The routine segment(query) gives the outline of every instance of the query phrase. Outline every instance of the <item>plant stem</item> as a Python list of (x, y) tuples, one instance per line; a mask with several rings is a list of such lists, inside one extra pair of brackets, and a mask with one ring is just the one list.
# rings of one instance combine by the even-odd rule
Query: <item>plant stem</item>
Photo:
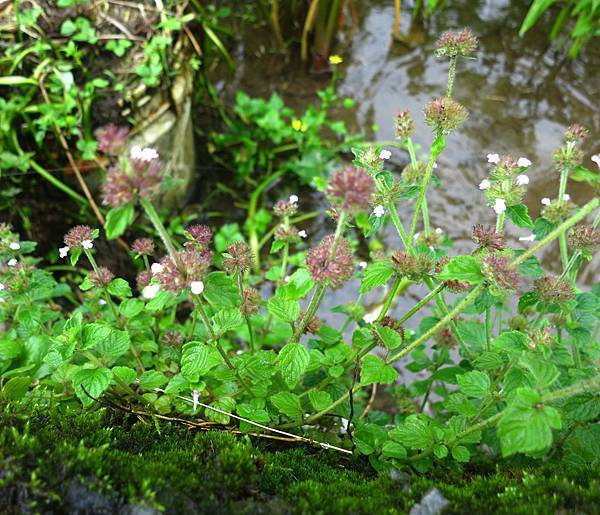
[(434, 163), (437, 156), (434, 152), (432, 152), (427, 166), (425, 175), (422, 182), (421, 187), (420, 193), (416, 203), (409, 234), (408, 237), (408, 242), (409, 248), (412, 248), (412, 244), (416, 228), (418, 217), (420, 211), (425, 198), (428, 184), (430, 180), (433, 168)]
[(176, 264), (177, 264), (176, 250), (167, 231), (153, 205), (148, 199), (140, 198), (140, 203), (154, 227), (158, 233), (169, 254)]
[[(564, 203), (564, 196), (566, 192), (569, 171), (566, 167), (561, 170), (560, 185), (559, 184), (558, 202), (559, 209)], [(563, 265), (563, 270), (565, 270), (567, 266), (569, 260), (567, 244), (566, 234), (564, 233), (559, 236), (559, 243), (562, 263)]]
[(380, 313), (377, 318), (377, 321), (381, 321), (387, 314), (389, 310), (399, 288), (402, 281), (402, 277), (397, 276), (394, 281), (383, 306)]
[(497, 215), (496, 230), (496, 232), (502, 232), (503, 230), (504, 223), (505, 219), (505, 212), (502, 212)]
[(490, 306), (488, 306), (485, 311), (485, 319), (486, 341), (486, 350), (490, 351), (491, 343), (491, 310)]
[(404, 246), (407, 250), (410, 248), (409, 242), (409, 238), (405, 231), (400, 219), (395, 205), (391, 202), (389, 202), (388, 207), (392, 221), (401, 239)]
[(452, 95), (456, 68), (457, 56), (450, 58), (450, 67), (449, 69), (448, 80), (446, 98), (451, 100)]

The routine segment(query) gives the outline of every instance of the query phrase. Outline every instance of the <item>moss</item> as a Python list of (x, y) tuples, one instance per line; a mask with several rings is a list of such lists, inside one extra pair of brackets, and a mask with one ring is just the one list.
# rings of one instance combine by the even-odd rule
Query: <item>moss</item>
[(0, 513), (70, 512), (75, 513), (131, 513), (164, 511), (168, 513), (406, 513), (430, 488), (437, 487), (449, 501), (445, 513), (545, 513), (558, 511), (596, 513), (600, 504), (599, 471), (565, 474), (549, 464), (536, 468), (526, 461), (496, 465), (479, 463), (462, 470), (441, 469), (425, 475), (410, 473), (376, 475), (365, 459), (342, 457), (335, 453), (304, 447), (275, 445), (221, 432), (195, 432), (174, 425), (161, 424), (159, 434), (155, 425), (108, 411), (70, 412), (61, 407), (48, 412), (40, 408), (25, 414), (16, 413), (7, 408), (0, 409)]

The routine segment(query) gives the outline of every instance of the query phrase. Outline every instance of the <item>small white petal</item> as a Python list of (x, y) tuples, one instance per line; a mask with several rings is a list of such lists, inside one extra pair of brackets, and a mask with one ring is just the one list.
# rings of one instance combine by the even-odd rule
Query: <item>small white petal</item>
[(19, 243), (17, 242), (13, 242), (8, 246), (13, 250), (19, 250), (21, 247)]
[(532, 235), (521, 237), (519, 237), (519, 241), (524, 241), (531, 242), (535, 241), (536, 236), (534, 235), (536, 234), (530, 234)]
[(487, 179), (483, 179), (479, 185), (479, 189), (482, 190), (486, 190), (491, 186), (491, 182)]
[(362, 262), (359, 262), (358, 266), (362, 269), (366, 269), (367, 267), (367, 263), (364, 261), (360, 261)]
[(289, 283), (291, 279), (289, 275), (286, 275), (284, 278), (284, 282), (287, 283)]
[(381, 218), (385, 213), (385, 209), (383, 205), (379, 205), (374, 208), (373, 213), (377, 218)]
[(547, 206), (551, 204), (551, 200), (547, 197), (541, 199), (541, 204), (545, 205)]
[(567, 202), (568, 201), (569, 201), (571, 197), (570, 196), (569, 194), (565, 193), (563, 196), (563, 201)]
[(593, 161), (600, 169), (600, 154), (596, 154), (591, 157), (591, 161)]
[(102, 299), (99, 299), (98, 304), (102, 306), (107, 304), (106, 300)]
[(520, 167), (528, 167), (532, 165), (532, 162), (528, 159), (524, 157), (520, 157), (517, 161), (517, 165)]
[(348, 430), (349, 420), (345, 418), (341, 418), (341, 423), (342, 429), (347, 431)]
[(307, 238), (307, 232), (306, 230), (302, 230), (298, 232), (298, 236), (301, 238)]
[(417, 238), (418, 240), (418, 238), (420, 234), (419, 232), (416, 232), (413, 237), (415, 241)]
[(438, 167), (438, 166), (437, 162), (434, 162), (433, 165), (433, 169), (437, 169)]
[(391, 151), (383, 149), (380, 153), (379, 158), (385, 160), (390, 159), (391, 155)]
[(88, 250), (93, 248), (93, 241), (91, 240), (83, 240), (82, 242), (82, 246), (83, 248)]
[(491, 153), (486, 155), (488, 163), (496, 164), (500, 162), (500, 158), (499, 154), (495, 153)]
[(60, 258), (65, 258), (67, 255), (70, 247), (66, 246), (64, 247), (59, 248), (59, 254)]
[(526, 175), (518, 175), (516, 178), (516, 184), (520, 186), (526, 185), (529, 184), (529, 177)]
[(506, 204), (504, 199), (496, 199), (495, 203), (493, 207), (494, 210), (498, 215), (505, 212), (506, 210)]
[(193, 407), (193, 411), (195, 412), (198, 406), (199, 398), (200, 395), (198, 391), (196, 390), (195, 389), (192, 393)]
[(438, 234), (443, 234), (443, 230), (439, 227), (435, 229), (435, 232)]
[(158, 263), (154, 263), (151, 265), (151, 269), (152, 275), (156, 275), (164, 271), (164, 267), (162, 264)]
[(9, 260), (7, 264), (12, 267), (13, 266), (17, 265), (18, 262), (17, 259), (13, 258)]
[(299, 201), (299, 197), (296, 195), (294, 194), (289, 197), (289, 202), (292, 203), (297, 203)]
[(2, 283), (0, 283), (0, 291), (5, 290), (5, 285)]
[(142, 296), (147, 299), (151, 299), (155, 297), (158, 293), (160, 288), (160, 284), (150, 284), (143, 288), (142, 292)]
[(204, 289), (204, 285), (202, 281), (192, 281), (190, 284), (190, 289), (193, 294), (198, 295), (202, 293)]

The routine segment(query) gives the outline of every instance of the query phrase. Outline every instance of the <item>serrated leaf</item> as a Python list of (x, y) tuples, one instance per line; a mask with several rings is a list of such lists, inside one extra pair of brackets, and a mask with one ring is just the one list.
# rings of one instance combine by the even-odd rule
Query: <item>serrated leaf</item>
[(394, 272), (394, 270), (389, 260), (382, 260), (370, 264), (365, 271), (361, 282), (360, 293), (365, 293), (376, 287), (384, 285), (390, 278)]
[(376, 330), (377, 334), (381, 339), (383, 343), (387, 349), (392, 350), (397, 348), (402, 345), (402, 338), (400, 334), (392, 328), (383, 326), (378, 326)]
[(113, 375), (117, 377), (122, 382), (128, 385), (134, 382), (137, 376), (136, 371), (129, 367), (125, 366), (114, 366), (112, 370)]
[(72, 382), (77, 395), (84, 405), (89, 405), (93, 403), (93, 398), (96, 399), (108, 388), (112, 379), (112, 372), (106, 368), (100, 368), (96, 369), (81, 369), (74, 374)]
[(212, 272), (205, 277), (204, 284), (204, 289), (203, 293), (204, 297), (213, 308), (217, 310), (229, 309), (234, 308), (240, 304), (241, 300), (238, 289), (234, 281), (224, 272)]
[(107, 287), (107, 291), (112, 295), (121, 298), (126, 298), (132, 296), (132, 292), (130, 287), (127, 281), (121, 278), (116, 278), (111, 281)]
[(444, 267), (442, 271), (439, 275), (439, 279), (445, 281), (452, 280), (477, 284), (481, 282), (484, 277), (479, 262), (472, 256), (459, 256), (450, 260)]
[(140, 386), (147, 390), (151, 390), (155, 388), (159, 388), (167, 383), (168, 381), (167, 377), (161, 372), (156, 370), (150, 370), (143, 373), (140, 378)]
[(332, 402), (331, 395), (327, 392), (314, 390), (309, 392), (308, 397), (315, 411), (320, 411), (328, 407)]
[(361, 371), (361, 384), (366, 385), (374, 383), (389, 384), (393, 383), (396, 380), (398, 373), (392, 366), (385, 363), (385, 361), (375, 355), (369, 354), (363, 360)]
[(268, 300), (268, 312), (276, 318), (285, 322), (293, 323), (299, 318), (301, 310), (299, 302), (296, 300), (286, 300), (281, 297), (275, 296)]
[(410, 415), (400, 424), (389, 432), (389, 437), (395, 441), (399, 442), (409, 449), (421, 450), (429, 448), (433, 444), (434, 440), (432, 432), (427, 423), (416, 415)]
[(235, 308), (218, 311), (213, 317), (212, 321), (216, 334), (222, 335), (229, 331), (233, 330), (239, 327), (244, 323), (244, 319), (238, 308)]
[(281, 349), (278, 359), (279, 370), (284, 380), (289, 388), (292, 389), (297, 385), (298, 381), (306, 371), (310, 360), (310, 355), (307, 349), (301, 343), (289, 343)]
[(407, 456), (407, 452), (404, 446), (397, 442), (391, 441), (393, 440), (389, 440), (383, 443), (382, 450), (382, 455), (389, 458), (393, 458), (401, 460), (405, 459)]
[(0, 392), (2, 397), (8, 400), (16, 401), (21, 399), (25, 396), (32, 381), (32, 378), (28, 376), (15, 376), (8, 380), (3, 386)]
[(292, 418), (300, 418), (302, 414), (300, 399), (297, 395), (289, 392), (279, 392), (270, 398), (270, 400), (277, 409), (283, 414)]
[(465, 446), (459, 445), (453, 447), (451, 451), (453, 458), (457, 461), (462, 463), (466, 463), (470, 461), (470, 457), (471, 455), (468, 449)]
[(461, 388), (461, 392), (470, 397), (476, 398), (480, 398), (489, 390), (491, 383), (489, 377), (486, 373), (475, 370), (466, 373), (457, 377), (457, 382)]
[(508, 206), (506, 210), (506, 215), (516, 226), (524, 228), (533, 228), (534, 224), (528, 213), (528, 209), (526, 205), (522, 204), (517, 205)]
[(119, 207), (110, 209), (107, 214), (104, 227), (107, 239), (112, 240), (122, 235), (126, 229), (133, 221), (135, 213), (133, 203), (127, 203)]
[(508, 331), (501, 334), (493, 340), (492, 345), (497, 348), (509, 353), (517, 353), (527, 349), (527, 342), (528, 340), (527, 335), (519, 331)]
[(0, 360), (7, 360), (12, 359), (18, 357), (21, 353), (23, 347), (21, 343), (15, 340), (4, 339), (0, 341)]
[(210, 351), (208, 346), (198, 341), (194, 341), (185, 344), (182, 349), (181, 368), (181, 373), (185, 379), (193, 383), (198, 382), (200, 376), (205, 374), (210, 370), (209, 357)]

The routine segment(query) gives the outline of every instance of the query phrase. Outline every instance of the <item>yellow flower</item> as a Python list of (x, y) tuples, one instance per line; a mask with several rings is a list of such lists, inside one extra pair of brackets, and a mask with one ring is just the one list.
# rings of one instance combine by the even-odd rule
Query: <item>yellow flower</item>
[(293, 129), (300, 132), (305, 132), (309, 126), (305, 123), (298, 119), (294, 119), (291, 124)]
[(331, 55), (329, 58), (329, 63), (333, 65), (341, 64), (343, 61), (342, 57), (336, 54), (337, 55)]

